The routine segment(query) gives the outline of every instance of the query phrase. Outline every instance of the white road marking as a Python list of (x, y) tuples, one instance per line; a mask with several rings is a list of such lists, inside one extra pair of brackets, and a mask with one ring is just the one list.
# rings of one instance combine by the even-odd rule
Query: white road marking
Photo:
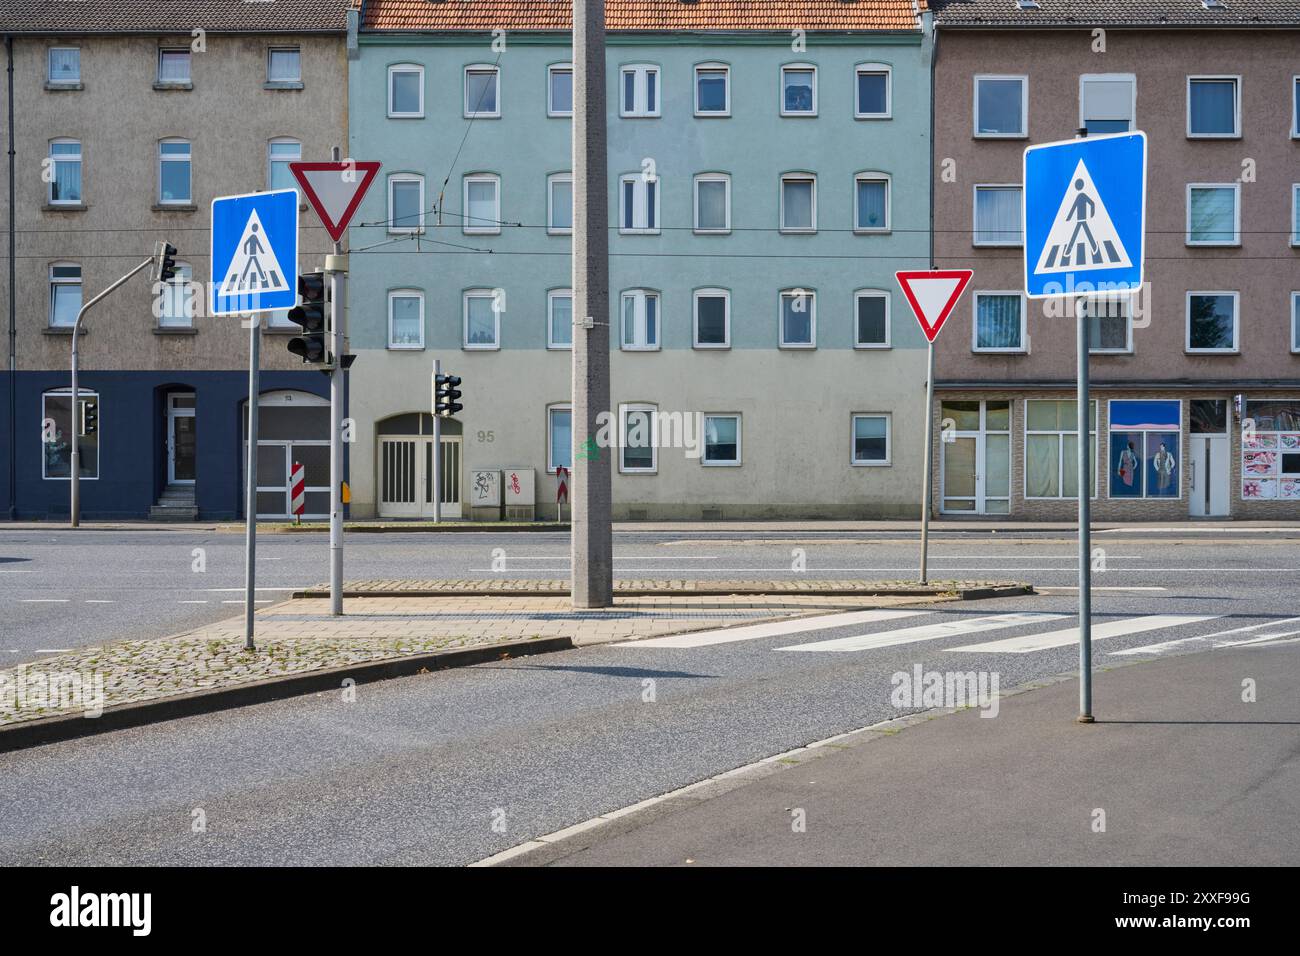
[(35, 649), (33, 653), (65, 653), (73, 649), (68, 648), (55, 648), (51, 649)]
[(63, 598), (65, 599), (20, 599), (20, 603), (69, 603), (70, 599)]
[[(236, 593), (245, 591), (245, 587), (229, 587), (225, 588), (196, 588), (187, 590), (203, 592), (226, 593)], [(255, 590), (259, 592), (265, 591), (272, 592), (292, 592), (304, 589), (300, 587), (262, 587), (258, 586)]]
[[(1123, 655), (1160, 654), (1185, 644), (1201, 641), (1214, 642), (1218, 639), (1240, 634), (1245, 634), (1265, 628), (1277, 627), (1300, 622), (1300, 617), (1292, 617), (1229, 629), (1211, 634), (1162, 642), (1154, 644), (1112, 652), (1114, 656)], [(1230, 646), (1251, 642), (1247, 641), (1234, 642), (1229, 641), (1219, 641), (1213, 646)], [(1268, 639), (1289, 636), (1300, 631), (1292, 631), (1284, 634), (1264, 635)]]
[[(1092, 586), (1089, 590), (1096, 591), (1124, 591), (1141, 592), (1168, 591), (1167, 587), (1153, 586), (1106, 586), (1102, 587)], [(1078, 591), (1080, 587), (1076, 586), (1040, 586), (1035, 589), (1041, 591)]]
[(917, 616), (933, 612), (878, 609), (818, 616), (675, 635), (638, 641), (621, 642), (612, 646), (644, 648), (688, 648), (714, 645), (844, 626), (851, 626)]
[(98, 599), (87, 599), (84, 603), (91, 604), (109, 604), (116, 603), (116, 600)]
[(184, 604), (205, 604), (210, 603), (206, 600), (182, 600), (177, 603)]
[(0, 573), (34, 573), (34, 569), (0, 569)]
[[(1024, 654), (1078, 643), (1079, 635), (1077, 627), (1056, 631), (952, 648), (951, 651), (978, 653), (1009, 653)], [(1111, 621), (1093, 625), (1091, 632), (1094, 641), (1216, 619), (1223, 615), (1147, 615), (1116, 621)]]
[(1063, 619), (1067, 614), (1043, 612), (1022, 612), (956, 620), (949, 620), (897, 630), (783, 647), (776, 650), (823, 652), (848, 652), (888, 647), (1011, 627)]
[[(242, 605), (246, 603), (244, 600), (222, 600), (221, 604), (237, 604)], [(272, 603), (271, 599), (260, 599), (253, 602), (255, 604)]]

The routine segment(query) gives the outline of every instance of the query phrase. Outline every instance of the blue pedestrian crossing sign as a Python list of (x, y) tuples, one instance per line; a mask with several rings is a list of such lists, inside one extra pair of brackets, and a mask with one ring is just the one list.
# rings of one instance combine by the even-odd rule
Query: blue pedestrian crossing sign
[(1025, 290), (1030, 299), (1138, 289), (1142, 285), (1145, 246), (1146, 138), (1143, 132), (1130, 132), (1043, 144), (1025, 148), (1023, 163), (1023, 193)]
[(215, 198), (212, 203), (211, 220), (209, 305), (212, 315), (246, 314), (294, 307), (297, 296), (298, 227), (299, 195), (296, 189), (274, 191)]

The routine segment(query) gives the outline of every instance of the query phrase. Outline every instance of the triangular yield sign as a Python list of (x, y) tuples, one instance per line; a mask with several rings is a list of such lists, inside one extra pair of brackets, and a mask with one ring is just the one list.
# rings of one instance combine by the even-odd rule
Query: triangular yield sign
[(932, 344), (973, 276), (973, 270), (931, 270), (927, 271), (896, 271), (896, 278), (928, 341)]
[(305, 197), (315, 211), (333, 241), (339, 242), (361, 200), (374, 180), (381, 165), (379, 161), (360, 161), (347, 160), (324, 162), (291, 162), (288, 167), (302, 188)]

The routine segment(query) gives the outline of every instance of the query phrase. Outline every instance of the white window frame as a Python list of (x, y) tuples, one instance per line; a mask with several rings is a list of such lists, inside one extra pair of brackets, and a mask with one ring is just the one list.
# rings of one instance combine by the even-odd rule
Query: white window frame
[[(425, 115), (425, 74), (423, 65), (411, 63), (401, 63), (388, 66), (386, 75), (387, 81), (387, 117), (399, 119), (422, 119)], [(393, 84), (393, 74), (398, 73), (414, 73), (419, 77), (418, 88), (418, 109), (414, 112), (399, 112), (394, 109)]]
[[(1027, 298), (1024, 290), (978, 290), (972, 296), (972, 328), (971, 349), (974, 354), (1028, 354), (1027, 327)], [(978, 307), (980, 298), (985, 296), (1017, 296), (1020, 302), (1020, 343), (1017, 347), (1003, 348), (979, 347), (978, 342)]]
[[(462, 234), (501, 234), (501, 175), (493, 173), (477, 172), (464, 174), (462, 189)], [(472, 225), (469, 212), (470, 206), (469, 192), (471, 184), (490, 183), (494, 186), (494, 199), (493, 222), (483, 225)]]
[[(179, 295), (181, 312), (180, 316), (169, 316), (161, 309), (157, 319), (157, 328), (193, 328), (198, 306), (195, 286), (194, 271), (191, 263), (179, 260), (175, 262), (176, 272), (172, 280), (160, 294), (165, 297), (173, 297)], [(182, 276), (181, 269), (189, 269), (189, 275), (181, 283)]]
[[(70, 387), (48, 389), (42, 393), (41, 410), (42, 421), (49, 417), (46, 401), (50, 397), (69, 399), (71, 440), (76, 441), (83, 436), (79, 435), (80, 424), (77, 420), (79, 410), (76, 401), (72, 401), (72, 391)], [(97, 450), (95, 472), (91, 475), (80, 475), (80, 481), (98, 481), (102, 470), (104, 418), (100, 413), (96, 437)], [(100, 391), (78, 385), (77, 401), (90, 402), (102, 408)], [(71, 468), (68, 476), (51, 476), (46, 473), (47, 461), (44, 451), (44, 441), (42, 437), (42, 480), (71, 481)], [(79, 456), (79, 465), (84, 460), (84, 456)]]
[[(779, 79), (779, 98), (780, 116), (796, 118), (812, 118), (817, 116), (819, 107), (818, 84), (818, 69), (815, 64), (806, 62), (781, 64)], [(786, 83), (786, 74), (788, 71), (812, 72), (812, 102), (810, 111), (790, 111), (786, 109), (785, 95)]]
[[(397, 351), (416, 351), (425, 349), (425, 296), (423, 290), (412, 288), (390, 289), (387, 294), (387, 349)], [(414, 298), (418, 300), (419, 306), (419, 337), (418, 344), (406, 343), (396, 343), (394, 336), (394, 303), (396, 298)]]
[[(1023, 205), (1024, 201), (1023, 185), (1018, 183), (977, 183), (972, 186), (972, 246), (983, 248), (1019, 248), (1023, 246), (1025, 227)], [(1021, 223), (1020, 238), (1016, 240), (1001, 241), (981, 240), (978, 237), (981, 230), (978, 225), (978, 195), (981, 190), (1016, 190), (1020, 195)]]
[[(854, 69), (854, 86), (853, 90), (854, 108), (854, 119), (873, 120), (892, 119), (892, 66), (888, 64), (868, 62), (857, 64)], [(885, 78), (885, 109), (883, 113), (865, 113), (860, 110), (859, 96), (859, 76), (864, 73), (877, 74), (883, 74)]]
[[(423, 233), (425, 228), (425, 181), (423, 176), (415, 173), (396, 173), (388, 175), (387, 186), (387, 206), (388, 220), (387, 233), (392, 234), (416, 234)], [(395, 183), (413, 183), (419, 184), (419, 207), (420, 211), (418, 224), (413, 226), (399, 225), (395, 224), (394, 195), (393, 187)]]
[[(1005, 74), (975, 74), (973, 78), (972, 95), (972, 137), (979, 139), (1028, 139), (1028, 117), (1029, 79), (1028, 75)], [(1021, 133), (986, 133), (980, 131), (979, 112), (979, 83), (984, 80), (997, 81), (1015, 80), (1021, 83)]]
[(1292, 91), (1291, 128), (1291, 138), (1296, 139), (1300, 139), (1300, 74), (1297, 74), (1292, 77), (1291, 85)]
[[(732, 231), (731, 226), (731, 178), (730, 174), (718, 172), (708, 172), (695, 175), (693, 183), (693, 224), (695, 233), (703, 235), (717, 235), (728, 234)], [(725, 228), (702, 228), (700, 222), (699, 185), (703, 182), (720, 182), (724, 183), (725, 201)]]
[[(558, 288), (548, 290), (547, 299), (547, 350), (571, 351), (573, 335), (572, 316), (573, 289), (569, 288)], [(557, 343), (554, 338), (554, 301), (559, 298), (566, 298), (570, 300), (571, 306), (571, 316), (570, 339), (569, 343)]]
[(570, 217), (571, 223), (573, 218), (573, 193), (572, 189), (573, 181), (573, 172), (558, 172), (548, 175), (547, 180), (547, 235), (570, 235), (574, 232), (572, 226), (566, 228), (554, 226), (554, 217), (555, 205), (554, 188), (557, 183), (568, 183), (570, 187)]
[(1292, 200), (1290, 230), (1290, 246), (1295, 247), (1300, 247), (1300, 183), (1294, 183), (1291, 188)]
[(1129, 127), (1129, 132), (1139, 130), (1136, 117), (1136, 95), (1137, 79), (1135, 73), (1096, 73), (1092, 74), (1081, 74), (1079, 78), (1078, 95), (1078, 129), (1086, 126), (1084, 91), (1087, 81), (1126, 81), (1130, 84), (1131, 96)]
[[(80, 55), (81, 51), (81, 46), (68, 46), (53, 46), (48, 48), (46, 58), (47, 64), (46, 82), (52, 84), (80, 84), (82, 80), (81, 59)], [(73, 50), (77, 51), (77, 76), (73, 79), (58, 78), (54, 77), (52, 72), (53, 64), (53, 54), (57, 52), (64, 52)]]
[[(57, 165), (66, 162), (76, 162), (80, 168), (80, 197), (75, 200), (53, 199), (53, 190), (55, 183), (53, 179), (47, 184), (46, 197), (47, 204), (53, 206), (79, 206), (85, 203), (85, 165), (83, 148), (81, 140), (70, 137), (56, 137), (49, 141), (47, 154), (51, 163), (51, 172), (57, 176)], [(75, 156), (55, 156), (54, 151), (54, 145), (77, 144), (77, 152)]]
[[(853, 186), (853, 233), (861, 235), (880, 234), (889, 233), (892, 229), (892, 175), (876, 171), (864, 171), (855, 174)], [(860, 220), (859, 199), (859, 183), (864, 181), (871, 182), (883, 182), (885, 189), (885, 224), (880, 227), (864, 227), (859, 225)]]
[[(84, 267), (78, 262), (61, 260), (50, 263), (47, 270), (47, 287), (48, 291), (47, 328), (71, 328), (73, 325), (55, 325), (54, 320), (55, 299), (54, 286), (59, 285), (76, 285), (81, 289), (82, 305), (85, 305), (84, 288)], [(65, 277), (55, 277), (54, 268), (76, 267), (79, 271), (79, 277), (75, 280)]]
[[(694, 349), (701, 350), (725, 350), (731, 348), (731, 298), (729, 289), (714, 287), (706, 287), (693, 290), (692, 298), (693, 328), (692, 340)], [(722, 298), (724, 302), (724, 338), (722, 343), (704, 343), (700, 341), (699, 332), (699, 302), (702, 297), (713, 298)]]
[[(660, 351), (662, 347), (663, 333), (663, 309), (662, 296), (659, 290), (648, 288), (633, 288), (621, 291), (619, 299), (619, 342), (621, 351)], [(655, 328), (656, 336), (654, 344), (646, 344), (646, 302), (650, 297), (656, 300), (656, 319)], [(625, 313), (625, 302), (628, 298), (633, 300), (633, 344), (626, 344)]]
[[(1023, 441), (1024, 466), (1022, 470), (1022, 499), (1029, 501), (1078, 501), (1077, 496), (1067, 496), (1060, 494), (1053, 496), (1028, 496), (1028, 480), (1029, 460), (1028, 453), (1029, 435), (1050, 435), (1058, 437), (1058, 491), (1063, 491), (1064, 477), (1067, 471), (1063, 466), (1064, 435), (1079, 435), (1077, 407), (1077, 399), (1041, 398), (1026, 398), (1023, 414)], [(1034, 401), (1073, 402), (1076, 406), (1076, 430), (1037, 430), (1029, 428), (1029, 403)], [(1098, 419), (1100, 412), (1098, 399), (1089, 399), (1090, 415), (1088, 426), (1088, 434), (1091, 440), (1089, 450), (1091, 467), (1089, 500), (1098, 500), (1100, 490), (1099, 473), (1100, 465)], [(1077, 457), (1073, 471), (1077, 472)]]
[[(192, 84), (193, 80), (192, 68), (193, 64), (192, 50), (188, 47), (159, 47), (156, 62), (156, 82), (161, 85), (175, 85)], [(162, 75), (162, 67), (165, 54), (185, 54), (189, 68), (186, 78), (182, 80), (170, 79), (164, 79)]]
[[(301, 47), (296, 45), (274, 45), (267, 48), (267, 83), (302, 83), (302, 56)], [(298, 60), (298, 68), (297, 75), (290, 77), (276, 77), (272, 75), (271, 66), (275, 53), (296, 53)]]
[[(778, 341), (780, 349), (803, 350), (815, 349), (817, 344), (817, 292), (811, 288), (793, 287), (778, 291)], [(794, 343), (786, 342), (784, 334), (784, 303), (787, 296), (794, 297), (798, 292), (809, 298), (810, 340), (806, 343)]]
[(1090, 323), (1094, 306), (1100, 304), (1120, 303), (1124, 310), (1124, 317), (1126, 321), (1126, 345), (1121, 349), (1102, 348), (1090, 341), (1089, 352), (1096, 355), (1121, 355), (1133, 353), (1134, 306), (1136, 302), (1136, 295), (1121, 295), (1116, 296), (1094, 295), (1079, 300), (1085, 308), (1085, 317)]
[[(621, 65), (619, 72), (619, 98), (620, 118), (655, 118), (662, 116), (663, 92), (662, 73), (658, 65), (645, 63)], [(638, 104), (643, 104), (646, 98), (647, 78), (652, 72), (655, 76), (655, 86), (656, 92), (654, 110), (638, 109)], [(633, 104), (625, 103), (624, 96), (626, 85), (626, 77), (629, 73), (634, 74)]]
[[(620, 474), (657, 474), (658, 453), (658, 406), (647, 403), (625, 403), (619, 405), (618, 462)], [(651, 433), (650, 444), (651, 464), (648, 468), (630, 467), (625, 464), (624, 452), (628, 446), (626, 441), (628, 433), (627, 424), (628, 415), (632, 412), (644, 412), (649, 413)]]
[[(694, 116), (704, 118), (725, 118), (731, 116), (731, 102), (730, 93), (731, 87), (730, 64), (718, 62), (706, 62), (695, 64), (693, 72), (693, 88)], [(700, 72), (719, 72), (723, 74), (725, 90), (725, 104), (722, 111), (706, 111), (701, 109), (699, 93)]]
[[(462, 341), (462, 348), (467, 351), (499, 351), (501, 347), (501, 311), (497, 307), (498, 298), (495, 289), (489, 288), (473, 288), (464, 290), (462, 297), (463, 328)], [(469, 342), (469, 322), (470, 300), (480, 298), (488, 298), (494, 321), (494, 329), (493, 340), (492, 344), (473, 343)]]
[[(194, 205), (193, 158), (193, 144), (190, 140), (178, 137), (166, 137), (158, 141), (157, 152), (157, 186), (156, 193), (158, 205), (166, 206), (185, 206)], [(189, 194), (184, 200), (168, 200), (163, 198), (163, 178), (162, 174), (165, 163), (178, 163), (184, 161), (188, 168)], [(179, 155), (165, 157), (163, 150), (164, 144), (185, 144), (188, 148), (183, 160)]]
[[(892, 466), (892, 412), (853, 412), (850, 417), (850, 463), (852, 467), (887, 467)], [(862, 418), (879, 418), (885, 421), (885, 458), (881, 460), (861, 460), (856, 457), (856, 421)]]
[[(1242, 124), (1241, 110), (1242, 96), (1242, 75), (1227, 75), (1194, 74), (1187, 76), (1185, 92), (1186, 100), (1186, 136), (1190, 139), (1240, 139)], [(1229, 133), (1195, 133), (1192, 129), (1191, 107), (1192, 103), (1191, 91), (1194, 81), (1232, 81), (1234, 89), (1233, 120), (1233, 131)]]
[[(501, 70), (498, 65), (487, 63), (465, 65), (463, 69), (462, 83), (463, 118), (470, 119), (493, 119), (502, 117), (502, 97)], [(469, 90), (468, 81), (471, 74), (491, 74), (494, 80), (495, 88), (495, 110), (479, 110), (472, 108), (469, 99)]]
[[(1241, 194), (1240, 183), (1188, 183), (1185, 192), (1185, 242), (1186, 246), (1207, 247), (1239, 247), (1241, 243)], [(1192, 233), (1192, 220), (1191, 197), (1193, 189), (1230, 189), (1233, 193), (1233, 238), (1228, 241), (1194, 239)]]
[[(556, 412), (569, 412), (571, 424), (570, 428), (572, 436), (572, 405), (568, 403), (553, 403), (546, 406), (546, 426), (547, 458), (546, 473), (551, 474), (556, 474), (558, 470), (555, 462), (554, 451), (552, 417)], [(570, 458), (572, 459), (572, 448), (570, 448)], [(572, 461), (568, 468), (572, 471)]]
[[(855, 350), (887, 350), (892, 348), (892, 296), (888, 290), (872, 288), (863, 288), (854, 291), (852, 319), (854, 346)], [(860, 331), (858, 311), (858, 302), (864, 298), (883, 298), (885, 305), (884, 317), (885, 321), (885, 334), (883, 342), (877, 343), (863, 343), (859, 336)]]
[[(619, 233), (626, 235), (656, 235), (661, 233), (661, 217), (662, 179), (657, 173), (649, 177), (642, 173), (623, 174), (619, 178)], [(636, 227), (638, 209), (645, 213), (649, 211), (646, 196), (649, 182), (655, 183), (653, 212), (654, 226)], [(627, 216), (626, 183), (633, 183), (633, 193), (632, 226), (626, 226)]]
[(569, 118), (573, 116), (573, 110), (556, 110), (553, 101), (553, 87), (554, 75), (558, 73), (567, 73), (570, 78), (571, 92), (573, 88), (573, 63), (557, 63), (548, 65), (547, 72), (547, 117), (558, 117)]
[[(1241, 331), (1240, 292), (1225, 290), (1208, 290), (1196, 289), (1186, 291), (1185, 296), (1184, 323), (1185, 327), (1185, 351), (1190, 354), (1205, 355), (1232, 355), (1239, 354), (1241, 350)], [(1193, 296), (1230, 296), (1233, 303), (1233, 347), (1225, 349), (1193, 348), (1191, 344), (1191, 325), (1190, 304)]]
[[(743, 463), (743, 448), (742, 443), (743, 415), (738, 412), (702, 412), (700, 446), (701, 452), (699, 460), (702, 467), (714, 467), (729, 468), (740, 467)], [(707, 450), (706, 437), (708, 420), (712, 418), (727, 418), (734, 419), (736, 423), (736, 457), (732, 460), (719, 460), (711, 461), (707, 459)]]
[[(267, 142), (267, 155), (266, 180), (268, 189), (272, 189), (272, 172), (275, 162), (290, 162), (301, 161), (303, 145), (301, 141), (292, 137), (274, 137)], [(274, 148), (278, 145), (294, 145), (298, 146), (297, 156), (291, 159), (282, 158), (277, 161), (274, 157)], [(295, 179), (293, 188), (298, 188), (301, 196), (301, 190)], [(289, 178), (293, 179), (291, 171)]]
[[(779, 207), (779, 231), (784, 234), (812, 234), (818, 231), (817, 175), (811, 172), (797, 171), (782, 173), (780, 180)], [(787, 181), (794, 182), (810, 182), (812, 187), (810, 200), (811, 208), (811, 225), (807, 227), (792, 227), (786, 225), (784, 195)]]
[(1300, 291), (1293, 291), (1290, 296), (1291, 309), (1290, 313), (1291, 335), (1291, 353), (1300, 353)]

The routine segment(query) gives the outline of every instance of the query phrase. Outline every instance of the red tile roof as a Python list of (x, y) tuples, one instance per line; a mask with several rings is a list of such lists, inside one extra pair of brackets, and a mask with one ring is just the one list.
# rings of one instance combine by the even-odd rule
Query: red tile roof
[[(891, 30), (918, 31), (918, 10), (927, 9), (925, 0), (724, 0), (606, 0), (606, 26), (609, 31), (748, 30)], [(569, 30), (572, 16), (570, 0), (364, 0), (362, 29), (406, 31), (485, 31), (493, 29), (551, 31)]]

